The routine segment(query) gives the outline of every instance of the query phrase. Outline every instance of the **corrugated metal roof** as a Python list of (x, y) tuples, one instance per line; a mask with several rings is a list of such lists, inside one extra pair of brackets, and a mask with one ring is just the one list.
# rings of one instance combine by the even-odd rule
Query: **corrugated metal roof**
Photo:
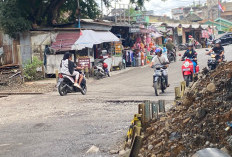
[(52, 44), (51, 48), (55, 50), (56, 51), (67, 51), (71, 50), (73, 44), (78, 40), (80, 36), (80, 32), (62, 32), (58, 34), (56, 38), (56, 41), (53, 43)]

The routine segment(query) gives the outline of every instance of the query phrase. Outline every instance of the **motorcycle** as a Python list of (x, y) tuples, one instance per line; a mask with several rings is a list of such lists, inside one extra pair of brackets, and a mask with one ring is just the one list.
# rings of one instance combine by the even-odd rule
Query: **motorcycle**
[(201, 49), (202, 47), (202, 45), (197, 41), (195, 41), (194, 45), (196, 49)]
[[(194, 69), (193, 62), (190, 60), (192, 59), (186, 58), (185, 61), (183, 59), (182, 61), (184, 61), (182, 66), (182, 72), (184, 79), (186, 83), (187, 88), (188, 87), (190, 82), (193, 82), (194, 71), (193, 67)], [(196, 74), (199, 73), (199, 66), (197, 65), (195, 70)]]
[(81, 86), (82, 89), (77, 88), (79, 87), (74, 86), (74, 84), (75, 76), (71, 76), (64, 74), (60, 73), (59, 76), (58, 82), (57, 85), (58, 91), (61, 96), (64, 96), (68, 94), (66, 93), (73, 93), (80, 92), (83, 94), (81, 95), (86, 95), (87, 91), (86, 79), (84, 74), (81, 74), (84, 76), (80, 86)]
[(158, 64), (154, 66), (151, 67), (156, 69), (155, 70), (153, 77), (153, 86), (155, 91), (155, 95), (158, 96), (159, 96), (161, 90), (162, 94), (163, 92), (164, 94), (166, 87), (167, 89), (166, 82), (164, 75), (165, 68), (166, 70), (167, 68), (167, 67), (163, 65)]
[(208, 65), (207, 63), (209, 70), (213, 70), (216, 69), (217, 65), (218, 65), (218, 61), (216, 59), (216, 55), (213, 51), (210, 55), (209, 53), (210, 57), (210, 59), (208, 59)]
[(99, 79), (100, 79), (107, 76), (110, 77), (110, 74), (108, 68), (108, 64), (104, 62), (104, 58), (103, 60), (100, 60), (94, 68), (94, 74), (98, 80)]
[(174, 49), (173, 51), (168, 51), (167, 56), (167, 57), (170, 63), (171, 62), (173, 61), (176, 62), (176, 57)]
[(188, 48), (188, 44), (180, 44), (179, 46), (178, 44), (178, 50), (180, 51), (189, 49)]

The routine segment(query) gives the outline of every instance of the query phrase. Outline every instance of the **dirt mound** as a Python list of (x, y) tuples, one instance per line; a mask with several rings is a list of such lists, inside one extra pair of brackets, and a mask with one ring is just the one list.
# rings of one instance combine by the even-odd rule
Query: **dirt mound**
[(140, 156), (167, 157), (186, 157), (191, 156), (199, 150), (208, 147), (222, 149), (232, 153), (232, 128), (226, 131), (225, 130), (228, 126), (227, 122), (231, 123), (232, 119), (232, 62), (220, 64), (217, 69), (211, 72), (205, 69), (199, 75), (199, 79), (194, 83), (190, 89), (186, 90), (185, 95), (179, 105), (171, 109), (168, 113), (158, 120), (154, 122), (147, 128), (143, 142), (143, 146), (140, 150)]

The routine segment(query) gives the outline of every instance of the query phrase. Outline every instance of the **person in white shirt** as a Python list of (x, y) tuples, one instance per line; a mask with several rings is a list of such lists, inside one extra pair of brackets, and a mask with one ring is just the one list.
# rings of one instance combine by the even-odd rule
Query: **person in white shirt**
[[(158, 48), (158, 50), (157, 48), (155, 52), (156, 54), (155, 58), (154, 56), (150, 65), (151, 68), (155, 65), (159, 64), (164, 65), (167, 67), (168, 67), (169, 61), (167, 57), (167, 56), (162, 54), (162, 49)], [(163, 69), (163, 74), (165, 77), (165, 79), (167, 87), (171, 86), (168, 84), (168, 71), (166, 68), (164, 71)]]

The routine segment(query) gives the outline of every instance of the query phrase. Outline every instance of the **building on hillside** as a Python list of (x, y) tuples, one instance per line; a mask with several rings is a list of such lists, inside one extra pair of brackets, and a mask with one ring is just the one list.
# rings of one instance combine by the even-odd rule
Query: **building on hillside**
[(180, 22), (180, 20), (176, 19), (172, 19), (168, 16), (162, 16), (154, 15), (150, 15), (149, 18), (149, 23), (160, 22), (176, 23)]
[(223, 7), (224, 5), (225, 11), (221, 13), (221, 18), (231, 21), (232, 21), (232, 2), (226, 2), (222, 3)]
[(218, 0), (208, 0), (207, 3), (207, 9), (204, 10), (204, 13), (206, 16), (207, 17), (203, 19), (209, 19), (214, 20), (220, 17), (227, 20), (232, 21), (232, 2), (225, 2), (221, 3), (223, 7), (224, 11), (225, 12), (220, 11), (218, 5)]
[(182, 20), (188, 16), (190, 12), (192, 12), (196, 15), (200, 17), (202, 19), (206, 18), (205, 17), (205, 15), (204, 10), (208, 7), (204, 6), (199, 6), (201, 7), (181, 7), (173, 9), (172, 10), (172, 18), (176, 20)]
[(182, 20), (187, 23), (192, 23), (202, 21), (202, 18), (201, 18), (197, 15), (195, 13), (191, 13), (191, 12)]

